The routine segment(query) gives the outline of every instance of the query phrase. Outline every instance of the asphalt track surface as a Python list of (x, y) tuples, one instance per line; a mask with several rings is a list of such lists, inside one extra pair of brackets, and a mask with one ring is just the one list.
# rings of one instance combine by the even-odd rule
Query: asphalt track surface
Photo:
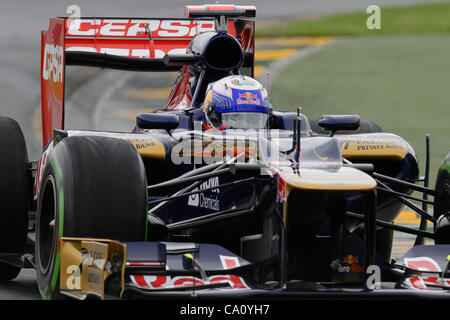
[[(118, 1), (66, 0), (60, 1), (52, 0), (29, 1), (21, 0), (1, 0), (0, 8), (0, 115), (10, 117), (18, 121), (24, 133), (27, 143), (29, 159), (36, 160), (40, 156), (41, 148), (40, 140), (33, 126), (33, 120), (40, 103), (40, 31), (48, 28), (48, 18), (52, 16), (65, 16), (67, 6), (74, 4), (80, 6), (82, 16), (182, 17), (184, 12), (184, 6), (188, 4), (200, 4), (217, 2), (212, 1), (138, 0)], [(286, 0), (282, 1), (264, 0), (245, 1), (235, 0), (221, 3), (252, 4), (257, 6), (257, 21), (300, 16), (311, 16), (361, 10), (365, 11), (368, 5), (375, 3), (381, 7), (385, 6), (404, 5), (428, 2), (423, 0), (380, 0), (376, 1), (358, 0), (303, 0)], [(30, 269), (24, 269), (16, 280), (0, 285), (0, 300), (11, 299), (17, 300), (40, 299), (35, 282), (35, 271)], [(69, 74), (65, 75), (78, 80), (78, 84), (82, 83), (85, 77), (89, 77), (90, 73), (78, 74)], [(91, 118), (91, 114), (89, 110), (86, 115), (80, 114), (80, 121)], [(75, 97), (77, 87), (77, 81), (71, 89)], [(83, 106), (83, 100), (76, 100), (77, 104)]]

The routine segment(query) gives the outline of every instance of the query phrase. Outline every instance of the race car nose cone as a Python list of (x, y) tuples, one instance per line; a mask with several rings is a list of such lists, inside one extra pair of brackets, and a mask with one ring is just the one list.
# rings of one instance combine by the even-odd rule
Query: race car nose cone
[(313, 190), (332, 190), (355, 191), (369, 191), (375, 189), (377, 185), (376, 181), (370, 176), (359, 170), (348, 167), (341, 167), (337, 170), (303, 169), (301, 169), (299, 175), (293, 174), (286, 177), (286, 182), (289, 187), (294, 189)]

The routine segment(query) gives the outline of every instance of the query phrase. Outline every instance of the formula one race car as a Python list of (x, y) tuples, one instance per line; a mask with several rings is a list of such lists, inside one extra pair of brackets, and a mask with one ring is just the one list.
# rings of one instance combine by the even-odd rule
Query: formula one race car
[[(356, 115), (325, 115), (317, 121), (311, 121), (301, 112), (273, 111), (265, 88), (254, 79), (255, 7), (226, 5), (187, 6), (185, 19), (51, 18), (48, 31), (42, 32), (41, 72), (43, 151), (40, 160), (29, 162), (23, 135), (15, 120), (0, 117), (0, 147), (9, 153), (1, 158), (0, 247), (0, 279), (6, 281), (15, 278), (22, 267), (35, 267), (41, 298), (50, 299), (66, 296), (83, 299), (113, 297), (128, 298), (183, 297), (209, 298), (320, 297), (445, 297), (450, 285), (448, 270), (450, 249), (450, 152), (439, 171), (435, 190), (428, 187), (429, 170), (420, 178), (414, 149), (398, 135), (382, 132), (375, 124)], [(137, 114), (133, 132), (78, 131), (64, 129), (64, 103), (65, 69), (69, 65), (140, 71), (180, 71), (165, 107), (154, 112)], [(390, 261), (394, 230), (417, 235), (416, 245), (397, 261)], [(392, 223), (405, 205), (422, 216), (420, 229), (410, 229)], [(424, 237), (434, 239), (436, 245), (423, 246)], [(434, 233), (426, 230), (426, 220), (434, 222)], [(427, 205), (434, 205), (434, 215), (428, 214)], [(424, 194), (422, 198), (412, 195), (413, 190)], [(424, 203), (420, 208), (410, 199)]]

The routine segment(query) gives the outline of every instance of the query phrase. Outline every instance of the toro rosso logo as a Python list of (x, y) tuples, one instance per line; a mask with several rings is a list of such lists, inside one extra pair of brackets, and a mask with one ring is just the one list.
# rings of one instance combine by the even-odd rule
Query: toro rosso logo
[(338, 271), (338, 272), (342, 273), (355, 272), (359, 273), (364, 272), (365, 269), (364, 266), (358, 264), (359, 262), (359, 258), (350, 254), (343, 258), (342, 264), (339, 264)]
[(245, 104), (260, 105), (261, 103), (257, 95), (247, 91), (241, 94), (240, 93), (237, 100), (237, 104)]

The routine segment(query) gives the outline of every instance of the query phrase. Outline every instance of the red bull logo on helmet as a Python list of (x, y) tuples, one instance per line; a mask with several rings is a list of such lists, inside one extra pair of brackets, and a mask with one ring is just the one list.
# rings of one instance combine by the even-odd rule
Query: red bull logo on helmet
[(260, 99), (259, 99), (257, 95), (247, 91), (248, 92), (246, 92), (239, 94), (238, 98), (236, 101), (237, 104), (246, 104), (261, 105)]

